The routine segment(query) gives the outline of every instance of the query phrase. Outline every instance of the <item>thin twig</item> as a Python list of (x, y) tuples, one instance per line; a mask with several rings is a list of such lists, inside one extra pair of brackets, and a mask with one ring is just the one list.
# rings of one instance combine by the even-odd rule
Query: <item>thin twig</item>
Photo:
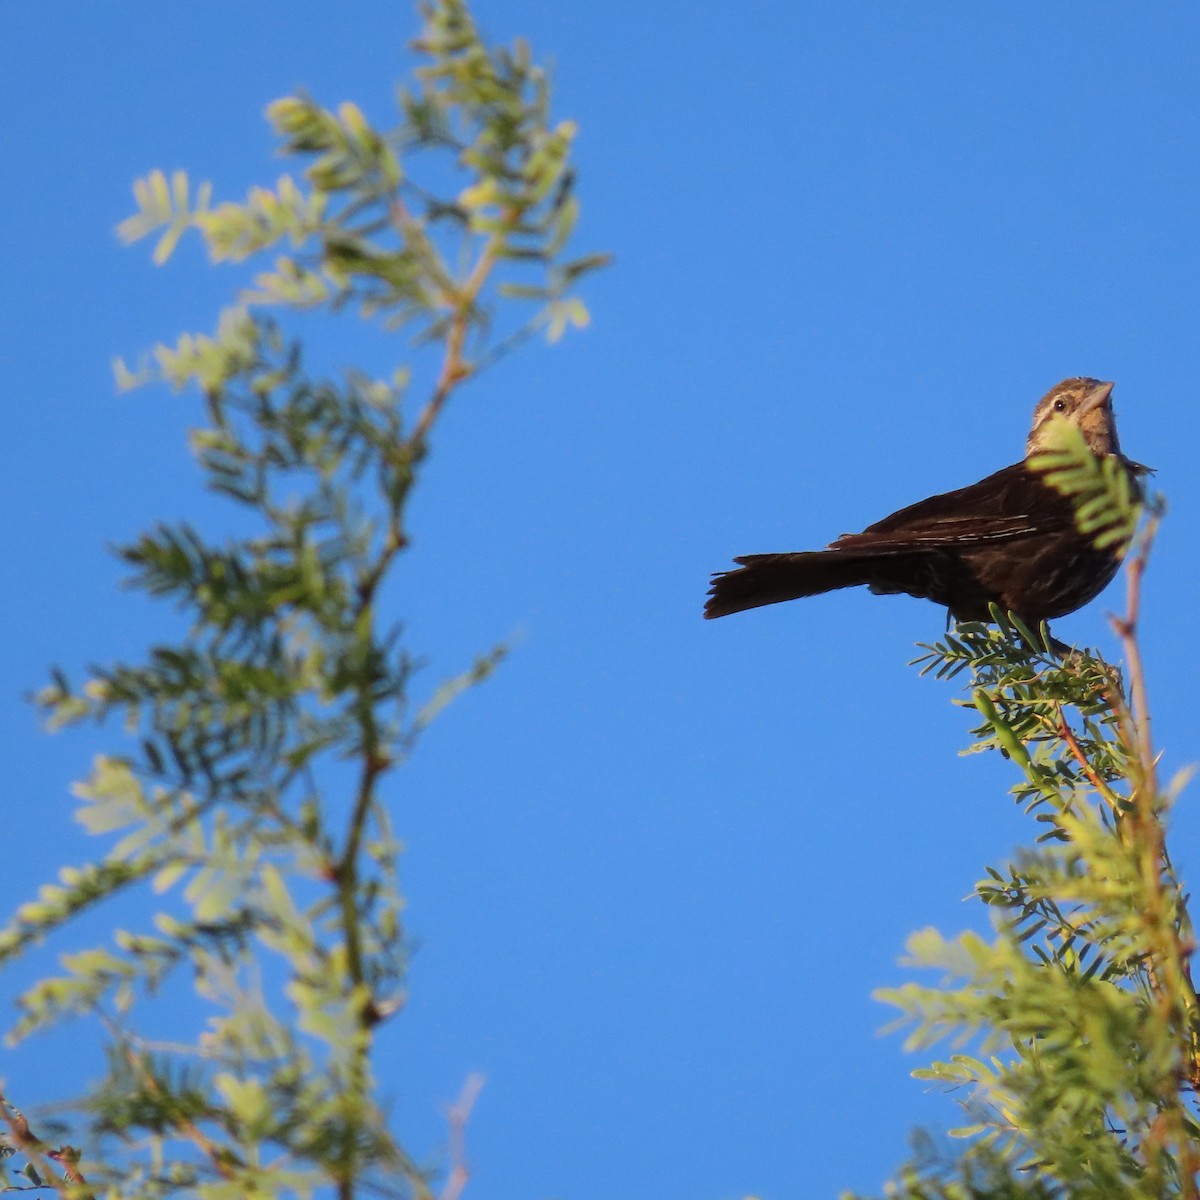
[(481, 1074), (473, 1073), (466, 1080), (456, 1102), (447, 1112), (451, 1164), (446, 1183), (440, 1195), (440, 1200), (460, 1200), (470, 1177), (470, 1171), (466, 1156), (465, 1134), (471, 1114), (485, 1081)]
[[(472, 314), (485, 284), (495, 266), (504, 242), (503, 233), (493, 233), (487, 240), (470, 274), (460, 287), (446, 287), (443, 303), (453, 314), (446, 341), (446, 352), (441, 373), (432, 395), (417, 420), (410, 438), (410, 443), (418, 453), (424, 450), (431, 430), (454, 388), (475, 374), (476, 366), (467, 361), (464, 352)], [(506, 209), (500, 216), (500, 228), (511, 228), (519, 219), (522, 213), (514, 209)]]
[(1120, 811), (1121, 799), (1101, 778), (1087, 758), (1067, 720), (1060, 703), (1057, 707), (1058, 713), (1058, 722), (1054, 729), (1057, 735), (1067, 744), (1078, 764), (1088, 779), (1116, 813)]
[[(1160, 1015), (1177, 1036), (1186, 1039), (1179, 1085), (1194, 1089), (1200, 1081), (1200, 1052), (1196, 1024), (1199, 1005), (1188, 962), (1190, 948), (1183, 943), (1164, 875), (1173, 885), (1175, 905), (1183, 903), (1169, 865), (1157, 778), (1157, 758), (1153, 750), (1144, 666), (1137, 637), (1143, 579), (1158, 522), (1157, 514), (1152, 514), (1127, 569), (1127, 601), (1125, 617), (1111, 617), (1113, 627), (1121, 641), (1129, 674), (1129, 703), (1115, 692), (1110, 696), (1123, 740), (1134, 756), (1129, 833), (1138, 854), (1143, 890), (1145, 927), (1151, 941), (1149, 980)], [(1159, 1143), (1161, 1154), (1173, 1143), (1181, 1194), (1188, 1200), (1197, 1200), (1197, 1157), (1188, 1132), (1189, 1117), (1184, 1097), (1172, 1086), (1171, 1093), (1162, 1097), (1163, 1106), (1150, 1141)], [(1147, 1164), (1153, 1169), (1162, 1169), (1156, 1160)]]
[(1128, 666), (1130, 681), (1131, 703), (1128, 709), (1132, 724), (1138, 758), (1144, 773), (1143, 778), (1148, 785), (1153, 785), (1156, 779), (1156, 764), (1153, 752), (1144, 669), (1136, 635), (1141, 603), (1141, 587), (1158, 521), (1156, 517), (1151, 517), (1136, 553), (1127, 567), (1127, 604), (1125, 617), (1112, 616), (1110, 620), (1122, 643)]
[[(35, 1166), (43, 1179), (43, 1186), (50, 1186), (60, 1191), (70, 1189), (77, 1200), (93, 1200), (91, 1191), (79, 1192), (73, 1189), (87, 1186), (87, 1181), (77, 1168), (80, 1155), (76, 1148), (66, 1145), (53, 1150), (33, 1132), (26, 1117), (0, 1093), (0, 1114), (8, 1126), (13, 1147)], [(53, 1164), (57, 1163), (62, 1169), (61, 1176)]]

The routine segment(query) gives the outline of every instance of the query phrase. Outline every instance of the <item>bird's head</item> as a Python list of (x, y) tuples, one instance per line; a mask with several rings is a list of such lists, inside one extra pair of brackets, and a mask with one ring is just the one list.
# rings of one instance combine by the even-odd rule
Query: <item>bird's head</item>
[(1062, 416), (1080, 429), (1089, 448), (1098, 456), (1121, 455), (1111, 397), (1114, 384), (1090, 378), (1077, 377), (1065, 380), (1054, 387), (1041, 399), (1035, 409), (1032, 426), (1026, 445), (1026, 456), (1048, 449), (1050, 440), (1048, 433), (1053, 416)]

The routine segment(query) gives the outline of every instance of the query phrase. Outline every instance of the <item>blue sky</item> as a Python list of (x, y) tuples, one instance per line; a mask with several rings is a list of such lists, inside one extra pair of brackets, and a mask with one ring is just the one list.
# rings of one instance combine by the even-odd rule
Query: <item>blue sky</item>
[[(964, 895), (1028, 833), (1005, 794), (1014, 777), (1004, 761), (958, 757), (969, 724), (953, 690), (904, 666), (944, 625), (932, 604), (846, 592), (710, 623), (699, 619), (708, 574), (741, 552), (815, 547), (921, 496), (967, 483), (1019, 457), (1034, 401), (1064, 375), (1113, 378), (1124, 449), (1156, 467), (1171, 506), (1146, 588), (1144, 645), (1166, 773), (1200, 756), (1192, 710), (1197, 512), (1195, 369), (1200, 11), (1191, 5), (955, 4), (478, 0), (475, 12), (492, 39), (525, 35), (556, 64), (558, 111), (580, 122), (581, 248), (614, 251), (617, 265), (586, 288), (594, 325), (555, 348), (529, 347), (461, 396), (446, 418), (414, 517), (418, 537), (396, 600), (430, 687), (502, 638), (519, 642), (498, 676), (449, 711), (393, 786), (416, 954), (409, 1009), (389, 1037), (382, 1073), (413, 1152), (434, 1158), (444, 1135), (440, 1109), (474, 1070), (488, 1078), (468, 1135), (479, 1200), (834, 1196), (842, 1187), (875, 1190), (903, 1156), (908, 1128), (954, 1124), (952, 1105), (924, 1092), (871, 989), (906, 978), (897, 962), (907, 932), (932, 923), (951, 931), (981, 920)], [(385, 125), (415, 19), (408, 4), (204, 3), (0, 7), (2, 138), (0, 342), (7, 461), (0, 488), (5, 534), (3, 725), (8, 770), (6, 912), (60, 865), (87, 854), (67, 793), (104, 737), (44, 739), (22, 697), (49, 668), (133, 656), (173, 621), (119, 588), (120, 570), (104, 549), (160, 517), (226, 518), (200, 491), (182, 445), (196, 403), (158, 391), (115, 397), (109, 360), (210, 323), (237, 283), (190, 250), (156, 270), (145, 246), (121, 249), (112, 230), (132, 209), (130, 182), (154, 167), (182, 167), (226, 197), (279, 175), (262, 108), (300, 85), (328, 104), (352, 98)], [(21, 1103), (77, 1087), (92, 1040), (86, 1030), (0, 1056), (0, 1075)], [(347, 328), (318, 353), (380, 370), (406, 354)], [(1117, 654), (1103, 614), (1122, 603), (1119, 586), (1055, 631)], [(1175, 860), (1194, 882), (1200, 827), (1186, 798), (1175, 817)]]

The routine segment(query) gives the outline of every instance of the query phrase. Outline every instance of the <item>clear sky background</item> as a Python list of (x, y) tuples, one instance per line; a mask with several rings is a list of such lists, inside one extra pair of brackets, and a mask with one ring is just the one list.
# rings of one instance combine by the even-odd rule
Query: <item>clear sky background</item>
[[(942, 610), (914, 600), (846, 592), (708, 623), (699, 618), (708, 575), (739, 553), (816, 547), (923, 495), (968, 483), (1020, 457), (1033, 403), (1064, 375), (1113, 378), (1124, 449), (1157, 469), (1171, 506), (1146, 587), (1144, 638), (1157, 736), (1169, 771), (1200, 757), (1194, 713), (1198, 523), (1196, 361), (1200, 7), (1177, 1), (1154, 5), (630, 0), (477, 0), (474, 11), (493, 40), (525, 35), (556, 63), (558, 112), (580, 122), (581, 250), (612, 250), (618, 263), (586, 288), (594, 325), (556, 347), (531, 346), (456, 399), (425, 477), (398, 605), (432, 686), (502, 638), (520, 639), (498, 676), (450, 710), (393, 785), (416, 952), (409, 1009), (389, 1033), (381, 1072), (411, 1150), (434, 1162), (445, 1137), (440, 1108), (475, 1070), (488, 1078), (469, 1132), (475, 1200), (702, 1200), (834, 1196), (842, 1187), (875, 1190), (904, 1156), (909, 1127), (954, 1125), (953, 1103), (924, 1091), (871, 989), (907, 978), (897, 961), (910, 930), (980, 926), (971, 884), (1031, 832), (1005, 794), (1016, 775), (1003, 760), (958, 756), (970, 725), (953, 685), (920, 678), (905, 663), (944, 627)], [(0, 7), (0, 360), (3, 364), (3, 651), (0, 679), (6, 784), (0, 905), (7, 913), (60, 865), (91, 853), (72, 821), (68, 785), (117, 734), (45, 739), (22, 697), (50, 667), (135, 656), (173, 620), (119, 588), (120, 569), (104, 549), (160, 517), (192, 517), (216, 530), (227, 514), (201, 493), (182, 441), (197, 404), (159, 391), (115, 396), (109, 360), (210, 324), (238, 281), (190, 250), (156, 270), (145, 245), (122, 250), (112, 230), (132, 210), (131, 181), (154, 167), (182, 167), (229, 198), (279, 175), (263, 106), (300, 85), (327, 104), (352, 99), (385, 125), (416, 18), (407, 3), (276, 0), (45, 5), (9, 0)], [(91, 1067), (93, 1038), (87, 1029), (0, 1055), (0, 1075), (23, 1106), (70, 1091)], [(1055, 632), (1117, 654), (1104, 614), (1123, 602), (1118, 586)], [(383, 371), (406, 347), (370, 344), (349, 325), (320, 355)], [(1176, 860), (1194, 888), (1200, 865), (1194, 790), (1175, 814)], [(1, 1003), (43, 963), (30, 963), (0, 984)]]

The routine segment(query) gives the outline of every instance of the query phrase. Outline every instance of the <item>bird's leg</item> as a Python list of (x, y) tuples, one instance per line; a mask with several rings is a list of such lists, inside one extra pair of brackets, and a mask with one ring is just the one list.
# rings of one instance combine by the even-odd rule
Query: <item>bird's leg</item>
[(1056, 657), (1065, 660), (1078, 653), (1075, 648), (1050, 635), (1048, 625), (1046, 633), (1048, 648), (1049, 652)]

